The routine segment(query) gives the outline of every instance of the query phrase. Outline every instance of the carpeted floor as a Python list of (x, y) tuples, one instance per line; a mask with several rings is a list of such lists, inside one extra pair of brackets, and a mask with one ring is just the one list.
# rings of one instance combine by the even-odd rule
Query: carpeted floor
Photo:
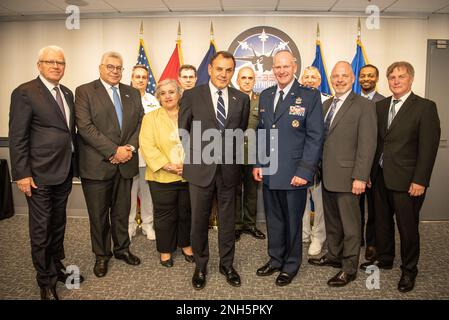
[[(242, 286), (238, 288), (230, 287), (218, 270), (217, 230), (210, 230), (210, 248), (211, 256), (206, 288), (201, 291), (195, 291), (190, 284), (195, 265), (186, 262), (179, 251), (174, 255), (175, 264), (173, 268), (167, 269), (160, 265), (154, 241), (149, 241), (139, 232), (132, 242), (131, 250), (143, 260), (140, 266), (132, 267), (119, 260), (111, 259), (107, 276), (103, 278), (96, 278), (93, 272), (94, 256), (91, 250), (88, 219), (83, 217), (68, 217), (65, 244), (66, 254), (65, 265), (77, 265), (86, 279), (79, 289), (70, 290), (58, 283), (58, 292), (61, 299), (88, 300), (96, 299), (157, 300), (200, 299), (225, 300), (232, 299), (241, 300), (344, 299), (449, 299), (449, 274), (447, 270), (449, 263), (449, 222), (435, 222), (421, 223), (421, 254), (418, 276), (415, 289), (407, 294), (398, 293), (397, 285), (400, 275), (400, 261), (396, 258), (393, 270), (380, 271), (380, 289), (367, 289), (366, 281), (369, 275), (360, 270), (357, 280), (342, 288), (329, 288), (325, 282), (339, 270), (331, 268), (310, 266), (307, 262), (307, 246), (304, 247), (303, 263), (297, 276), (289, 286), (280, 288), (274, 284), (275, 276), (257, 277), (254, 272), (267, 261), (266, 240), (257, 240), (246, 234), (236, 244), (235, 268), (239, 271), (242, 279)], [(0, 221), (0, 299), (39, 299), (39, 292), (35, 279), (35, 273), (31, 260), (28, 230), (28, 217), (24, 215), (16, 215), (12, 218)], [(265, 231), (265, 225), (260, 225), (261, 229)]]

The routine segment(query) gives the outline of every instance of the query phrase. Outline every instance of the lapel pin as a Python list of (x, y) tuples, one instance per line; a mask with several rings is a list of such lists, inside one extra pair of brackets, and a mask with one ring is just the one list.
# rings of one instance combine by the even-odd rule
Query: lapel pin
[(236, 99), (233, 95), (232, 98), (233, 100), (237, 100)]
[(131, 97), (127, 94), (124, 95), (128, 98)]

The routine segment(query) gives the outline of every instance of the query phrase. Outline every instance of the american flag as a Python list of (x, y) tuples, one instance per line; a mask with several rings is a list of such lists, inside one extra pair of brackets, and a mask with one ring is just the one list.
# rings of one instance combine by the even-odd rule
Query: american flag
[(143, 39), (140, 39), (139, 52), (137, 60), (137, 64), (144, 65), (146, 66), (149, 72), (148, 79), (147, 87), (146, 88), (146, 92), (150, 93), (154, 96), (156, 85), (156, 80), (154, 76), (153, 72), (151, 68), (150, 62), (146, 53), (146, 51), (144, 47), (144, 43)]

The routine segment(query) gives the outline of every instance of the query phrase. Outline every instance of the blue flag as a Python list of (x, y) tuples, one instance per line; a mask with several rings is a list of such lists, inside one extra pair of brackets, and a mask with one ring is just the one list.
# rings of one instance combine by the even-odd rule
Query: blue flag
[(146, 92), (151, 94), (154, 95), (156, 86), (156, 81), (153, 72), (151, 68), (150, 62), (146, 53), (146, 51), (144, 47), (144, 43), (143, 39), (140, 39), (139, 52), (137, 60), (137, 64), (141, 65), (145, 65), (148, 71), (148, 81), (146, 89)]
[(315, 58), (312, 64), (312, 66), (316, 67), (319, 71), (321, 76), (321, 83), (319, 87), (318, 88), (321, 92), (330, 95), (332, 95), (327, 75), (327, 72), (321, 47), (321, 43), (318, 39), (316, 42), (316, 53)]
[(202, 85), (203, 84), (207, 84), (209, 81), (210, 77), (208, 73), (208, 66), (212, 58), (215, 54), (216, 53), (216, 49), (215, 44), (213, 40), (211, 40), (209, 49), (203, 59), (199, 67), (198, 68), (197, 75), (197, 79), (196, 86)]
[(368, 62), (362, 42), (358, 38), (357, 43), (356, 55), (355, 55), (351, 64), (355, 77), (355, 80), (352, 89), (355, 93), (360, 95), (361, 91), (361, 87), (358, 80), (358, 75), (362, 67), (366, 65)]

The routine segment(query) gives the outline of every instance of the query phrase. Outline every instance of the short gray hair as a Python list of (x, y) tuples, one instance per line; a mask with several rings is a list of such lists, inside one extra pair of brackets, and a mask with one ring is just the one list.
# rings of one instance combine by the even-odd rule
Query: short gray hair
[(155, 91), (155, 96), (160, 103), (160, 89), (161, 87), (167, 85), (172, 84), (174, 85), (179, 96), (181, 97), (182, 93), (182, 89), (177, 80), (171, 79), (164, 79), (158, 83), (156, 88)]
[(303, 72), (303, 76), (304, 76), (304, 72), (307, 71), (312, 71), (316, 72), (317, 75), (319, 79), (321, 79), (321, 75), (319, 69), (314, 66), (309, 66), (305, 68)]
[(38, 53), (38, 62), (42, 59), (46, 52), (51, 51), (59, 52), (62, 53), (63, 57), (64, 55), (65, 57), (63, 49), (61, 47), (54, 45), (49, 45), (51, 46), (47, 46), (40, 49)]
[(122, 64), (123, 64), (123, 59), (121, 54), (117, 52), (112, 51), (108, 51), (103, 54), (101, 60), (101, 64), (105, 64), (104, 63), (106, 59), (111, 57), (113, 58), (120, 59)]

